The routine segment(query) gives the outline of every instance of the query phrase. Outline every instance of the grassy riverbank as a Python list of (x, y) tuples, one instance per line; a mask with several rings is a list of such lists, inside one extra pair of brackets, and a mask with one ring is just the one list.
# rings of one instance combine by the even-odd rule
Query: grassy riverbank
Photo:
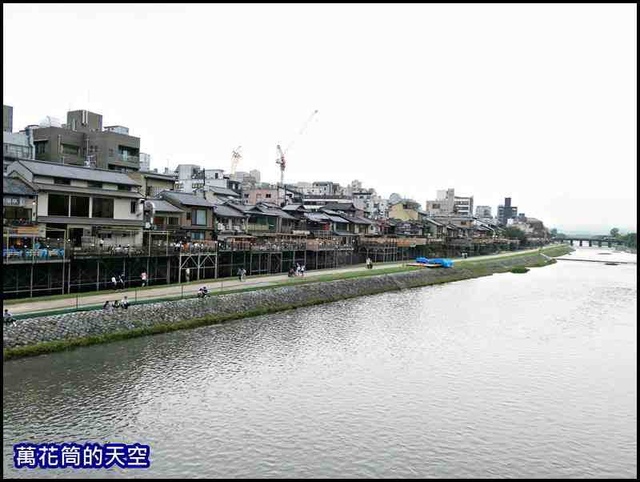
[[(356, 297), (376, 294), (396, 289), (403, 289), (402, 285), (392, 286), (363, 288), (356, 293), (342, 293), (338, 296), (321, 297), (303, 300), (303, 302), (293, 303), (284, 300), (276, 305), (224, 314), (215, 313), (202, 317), (109, 333), (72, 339), (64, 339), (3, 349), (3, 360), (71, 349), (77, 347), (122, 340), (135, 337), (162, 333), (217, 324), (232, 320), (262, 315)], [(428, 277), (405, 281), (405, 287), (419, 287), (469, 279), (509, 271), (515, 266), (540, 267), (555, 262), (541, 255), (542, 252), (547, 256), (559, 256), (570, 252), (571, 248), (567, 246), (555, 246), (543, 250), (538, 253), (508, 253), (503, 256), (490, 259), (474, 258), (458, 261), (453, 269), (440, 271), (437, 278), (432, 279)], [(273, 289), (285, 286), (295, 287), (306, 284), (340, 282), (345, 280), (372, 277), (386, 277), (405, 276), (409, 271), (424, 270), (423, 268), (401, 267), (359, 272), (342, 273), (316, 277), (312, 279), (294, 279), (272, 285), (235, 291), (249, 291)], [(161, 300), (155, 299), (154, 304)]]

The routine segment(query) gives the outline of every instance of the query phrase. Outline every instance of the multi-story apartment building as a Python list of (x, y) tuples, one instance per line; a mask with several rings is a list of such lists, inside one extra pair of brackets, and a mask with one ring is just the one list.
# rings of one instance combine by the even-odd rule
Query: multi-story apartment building
[(477, 206), (476, 208), (475, 215), (477, 218), (484, 219), (491, 219), (492, 217), (492, 211), (490, 206)]
[[(63, 230), (76, 248), (97, 242), (97, 238), (105, 239), (105, 245), (114, 244), (140, 244), (142, 240), (142, 229), (144, 224), (140, 200), (144, 197), (139, 193), (140, 184), (125, 174), (108, 170), (72, 166), (40, 161), (18, 160), (10, 164), (7, 175), (12, 176), (18, 175), (35, 187), (37, 194), (37, 221), (43, 233), (55, 230), (58, 234)], [(51, 237), (61, 237), (55, 234)]]
[(128, 128), (120, 126), (110, 126), (103, 129), (102, 120), (102, 115), (84, 110), (67, 112), (67, 123), (61, 126), (51, 125), (44, 125), (34, 129), (35, 158), (39, 160), (72, 165), (96, 167), (102, 169), (124, 172), (136, 171), (140, 170), (140, 138), (129, 135)]
[(468, 197), (456, 196), (453, 187), (446, 190), (437, 190), (437, 200), (428, 200), (426, 203), (426, 212), (430, 215), (447, 215), (451, 214), (472, 215), (473, 211), (473, 196)]
[(504, 226), (508, 225), (510, 220), (512, 220), (516, 218), (518, 214), (518, 208), (511, 205), (511, 198), (506, 196), (504, 204), (498, 206), (497, 213), (497, 220), (499, 225)]

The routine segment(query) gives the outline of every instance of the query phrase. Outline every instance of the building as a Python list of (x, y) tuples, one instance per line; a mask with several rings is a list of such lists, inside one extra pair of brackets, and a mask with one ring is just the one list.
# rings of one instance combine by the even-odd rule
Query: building
[(175, 171), (177, 178), (176, 190), (181, 192), (190, 193), (194, 193), (198, 191), (209, 190), (215, 187), (233, 190), (236, 194), (240, 195), (243, 182), (224, 174), (224, 170), (220, 169), (202, 169), (199, 165), (191, 164), (179, 164)]
[(165, 191), (172, 191), (175, 189), (176, 179), (177, 179), (176, 175), (167, 171), (164, 173), (158, 173), (157, 169), (153, 171), (142, 171), (126, 173), (130, 178), (140, 183), (141, 187), (140, 193), (147, 198), (155, 198), (159, 196), (160, 192)]
[(151, 162), (151, 156), (148, 154), (140, 152), (140, 171), (149, 171), (152, 169), (150, 168)]
[(3, 176), (3, 227), (5, 232), (16, 234), (30, 234), (37, 235), (37, 228), (34, 232), (33, 228), (38, 225), (36, 221), (37, 205), (37, 192), (36, 187), (25, 181), (18, 175), (12, 176)]
[(471, 216), (473, 213), (473, 196), (468, 197), (456, 196), (453, 187), (446, 190), (438, 190), (436, 200), (426, 202), (426, 212), (430, 215), (441, 215), (458, 214)]
[(13, 132), (13, 106), (3, 105), (3, 132), (9, 132), (9, 133)]
[(414, 220), (418, 220), (420, 216), (419, 212), (420, 208), (420, 204), (413, 200), (409, 199), (403, 199), (393, 204), (389, 207), (388, 214), (389, 218), (394, 219), (398, 219), (403, 221)]
[(33, 126), (29, 126), (19, 132), (13, 133), (13, 108), (10, 106), (3, 105), (3, 171), (6, 172), (8, 166), (12, 162), (18, 159), (35, 159), (35, 147), (33, 141)]
[(18, 159), (35, 159), (35, 148), (33, 140), (33, 128), (30, 126), (21, 131), (16, 133), (7, 132), (3, 132), (3, 164), (6, 168), (12, 162)]
[(53, 162), (71, 165), (96, 167), (102, 169), (124, 172), (136, 171), (140, 170), (140, 138), (129, 135), (128, 128), (120, 126), (110, 126), (103, 129), (101, 115), (84, 110), (67, 112), (67, 125), (57, 126), (52, 122), (45, 123), (34, 129), (35, 158), (42, 161)]
[[(123, 173), (100, 169), (62, 165), (55, 163), (27, 160), (17, 160), (8, 167), (8, 176), (19, 175), (37, 190), (37, 219), (42, 237), (49, 237), (48, 231), (64, 232), (75, 248), (98, 243), (98, 238), (105, 239), (105, 245), (123, 244), (138, 245), (142, 243), (142, 229), (144, 224), (140, 202), (143, 197), (139, 192), (140, 184)], [(59, 233), (51, 237), (60, 237)]]
[(180, 226), (185, 233), (185, 237), (193, 241), (200, 240), (211, 240), (215, 239), (214, 211), (215, 204), (201, 197), (193, 194), (173, 191), (164, 191), (159, 194), (162, 199), (181, 209), (183, 212), (180, 219)]
[(489, 206), (477, 206), (476, 208), (475, 215), (477, 218), (484, 219), (490, 219), (492, 218), (491, 207)]
[(509, 220), (512, 220), (516, 218), (518, 213), (517, 207), (511, 205), (511, 197), (506, 197), (503, 205), (499, 205), (497, 211), (497, 216), (498, 224), (502, 226), (509, 224)]
[(256, 180), (254, 181), (257, 183), (261, 182), (261, 174), (259, 170), (251, 170), (249, 173), (252, 178)]

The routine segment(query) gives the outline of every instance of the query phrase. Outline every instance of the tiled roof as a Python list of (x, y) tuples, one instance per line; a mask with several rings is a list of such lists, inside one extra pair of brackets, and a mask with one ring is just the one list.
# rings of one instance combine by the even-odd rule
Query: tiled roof
[(183, 210), (164, 200), (160, 199), (149, 199), (154, 204), (156, 212), (168, 212), (183, 213)]
[(167, 199), (170, 201), (174, 201), (186, 206), (197, 206), (213, 208), (215, 204), (193, 194), (191, 194), (173, 191), (163, 191), (159, 194), (165, 199)]
[(35, 196), (37, 192), (20, 179), (13, 177), (3, 176), (3, 193), (8, 194), (22, 196)]
[(240, 218), (245, 218), (245, 214), (231, 206), (221, 204), (215, 205), (214, 212), (216, 217)]
[(142, 186), (139, 182), (135, 181), (125, 174), (115, 171), (78, 166), (64, 165), (60, 163), (29, 160), (21, 160), (15, 162), (22, 165), (35, 175), (40, 176), (55, 177), (79, 180), (87, 180), (106, 183), (127, 185), (134, 186)]

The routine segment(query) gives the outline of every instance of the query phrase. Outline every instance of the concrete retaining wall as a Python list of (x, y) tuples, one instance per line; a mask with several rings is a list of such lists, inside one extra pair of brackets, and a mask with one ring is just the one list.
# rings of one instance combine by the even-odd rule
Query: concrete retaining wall
[(43, 342), (80, 339), (100, 335), (104, 335), (210, 317), (212, 323), (216, 322), (215, 317), (242, 317), (242, 314), (263, 310), (272, 312), (353, 297), (477, 277), (486, 274), (508, 271), (516, 265), (536, 265), (547, 261), (539, 254), (532, 255), (482, 261), (477, 259), (472, 266), (459, 265), (451, 269), (422, 269), (409, 272), (314, 283), (213, 296), (207, 299), (186, 299), (131, 306), (128, 310), (122, 310), (112, 313), (105, 313), (101, 311), (87, 311), (32, 318), (18, 321), (15, 325), (4, 327), (3, 340), (5, 349), (36, 345)]

